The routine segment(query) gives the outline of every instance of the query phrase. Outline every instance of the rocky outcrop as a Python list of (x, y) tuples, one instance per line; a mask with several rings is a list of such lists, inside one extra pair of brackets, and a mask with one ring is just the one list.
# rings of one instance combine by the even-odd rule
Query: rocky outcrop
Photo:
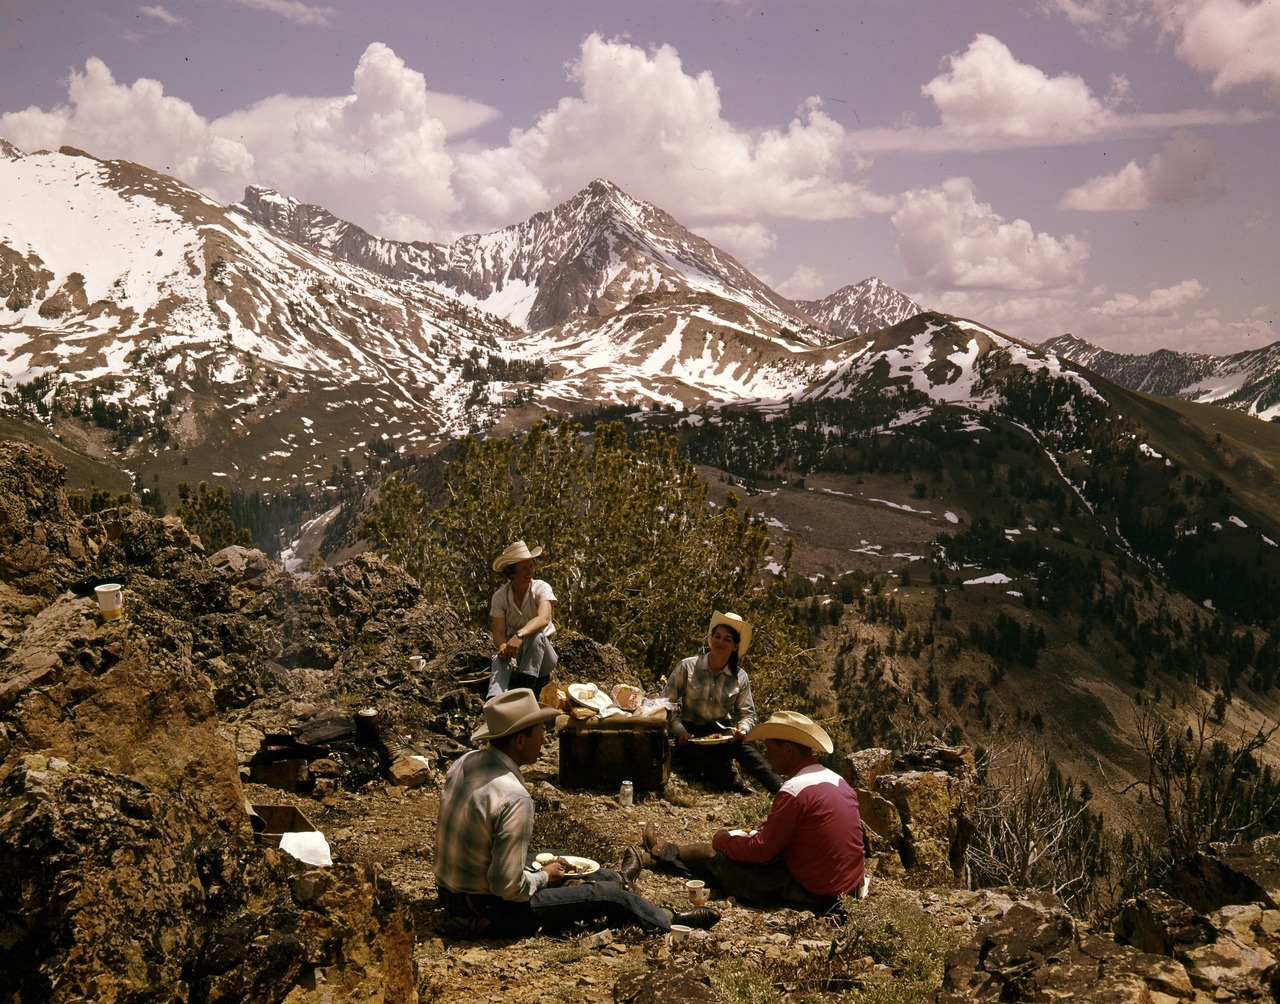
[[(318, 873), (274, 848), (255, 845), (241, 785), (238, 751), (227, 739), (217, 711), (255, 699), (288, 703), (296, 694), (339, 696), (375, 675), (374, 664), (410, 640), (424, 650), (462, 637), (455, 617), (419, 604), (415, 586), (401, 570), (368, 556), (303, 581), (282, 572), (257, 551), (229, 551), (208, 559), (180, 523), (123, 508), (75, 520), (61, 490), (61, 469), (41, 450), (4, 446), (0, 450), (0, 619), (5, 628), (0, 664), (0, 999), (59, 1001), (300, 1001), (336, 999), (414, 1001), (413, 918), (402, 899), (361, 867), (339, 866)], [(126, 583), (124, 617), (105, 621), (82, 585), (107, 574)]]
[(866, 749), (846, 756), (841, 773), (857, 791), (863, 822), (869, 833), (873, 851), (885, 849), (893, 853), (890, 858), (881, 858), (881, 864), (942, 877), (958, 877), (963, 873), (965, 852), (972, 829), (966, 810), (968, 792), (974, 775), (973, 751), (963, 747), (935, 747), (896, 756), (885, 749)]

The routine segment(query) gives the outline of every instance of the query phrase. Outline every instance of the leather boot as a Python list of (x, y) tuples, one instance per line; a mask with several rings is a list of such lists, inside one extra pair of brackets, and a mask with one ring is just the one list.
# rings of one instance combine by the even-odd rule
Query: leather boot
[(640, 850), (633, 845), (626, 848), (617, 872), (621, 880), (623, 887), (629, 890), (633, 890), (638, 877), (643, 870), (644, 866)]
[(720, 913), (712, 908), (703, 906), (684, 911), (673, 911), (673, 923), (682, 924), (694, 928), (709, 929), (721, 919)]

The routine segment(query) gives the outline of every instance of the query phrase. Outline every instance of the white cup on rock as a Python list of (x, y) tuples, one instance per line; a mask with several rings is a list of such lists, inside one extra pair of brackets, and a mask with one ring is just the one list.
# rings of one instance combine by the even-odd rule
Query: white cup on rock
[(672, 944), (677, 944), (683, 942), (689, 938), (693, 930), (690, 926), (679, 924), (672, 924), (670, 930), (670, 940)]
[(106, 583), (95, 586), (95, 593), (99, 606), (100, 612), (104, 620), (118, 619), (122, 616), (123, 608), (123, 587), (117, 583)]

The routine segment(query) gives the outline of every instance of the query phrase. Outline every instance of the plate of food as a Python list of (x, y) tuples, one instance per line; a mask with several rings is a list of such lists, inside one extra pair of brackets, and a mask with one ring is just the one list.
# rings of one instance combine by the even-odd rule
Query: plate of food
[(599, 863), (592, 859), (584, 857), (571, 855), (555, 855), (548, 853), (543, 853), (536, 856), (532, 868), (536, 871), (541, 870), (544, 865), (553, 861), (559, 861), (564, 869), (564, 875), (565, 879), (576, 878), (582, 878), (593, 874), (600, 869)]
[(702, 745), (711, 745), (727, 743), (733, 741), (734, 737), (731, 733), (714, 733), (703, 736), (695, 736), (690, 738), (689, 742), (693, 744)]

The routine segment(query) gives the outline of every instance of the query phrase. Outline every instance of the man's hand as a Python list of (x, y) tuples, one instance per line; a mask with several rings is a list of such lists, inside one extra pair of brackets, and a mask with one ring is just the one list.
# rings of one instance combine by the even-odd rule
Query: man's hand
[(517, 657), (519, 653), (522, 641), (519, 635), (513, 635), (499, 650), (499, 656), (505, 659), (512, 659)]
[(682, 746), (688, 743), (691, 737), (689, 732), (681, 732), (676, 735), (676, 740), (678, 745)]
[(737, 726), (732, 729), (731, 734), (735, 740), (741, 740), (746, 736), (747, 730), (739, 726)]
[(542, 871), (548, 875), (548, 886), (556, 886), (563, 883), (565, 875), (565, 866), (560, 860), (554, 860), (542, 866)]

